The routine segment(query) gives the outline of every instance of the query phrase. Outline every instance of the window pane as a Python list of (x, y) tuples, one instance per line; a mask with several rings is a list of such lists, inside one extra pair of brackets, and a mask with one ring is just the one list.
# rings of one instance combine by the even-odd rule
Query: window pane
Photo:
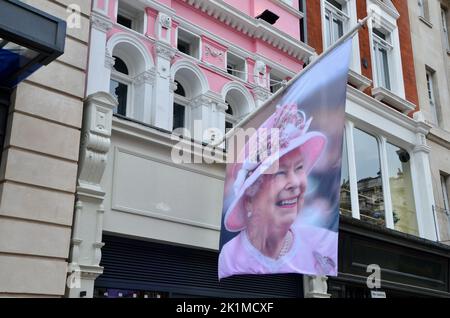
[(408, 152), (398, 147), (388, 143), (386, 148), (387, 152), (389, 179), (390, 190), (392, 201), (392, 205), (394, 224), (395, 229), (402, 232), (414, 235), (419, 235), (412, 186), (410, 159)]
[(128, 91), (128, 86), (115, 80), (111, 80), (110, 83), (110, 92), (118, 101), (118, 107), (113, 110), (113, 112), (121, 115), (126, 116), (127, 97)]
[(447, 177), (442, 175), (440, 176), (441, 180), (441, 186), (443, 197), (443, 202), (444, 206), (443, 207), (446, 213), (447, 211), (447, 214), (450, 210), (448, 194), (447, 181)]
[(343, 9), (342, 5), (337, 1), (335, 0), (327, 0), (327, 2), (331, 4), (338, 9), (342, 11)]
[(325, 20), (325, 43), (326, 47), (329, 47), (331, 44), (331, 31), (330, 18), (330, 14), (327, 10), (326, 12), (325, 17), (326, 22)]
[(185, 54), (190, 55), (191, 55), (191, 46), (189, 42), (185, 41), (184, 40), (179, 38), (178, 41), (177, 47), (179, 51)]
[(185, 107), (181, 105), (174, 103), (173, 112), (173, 130), (178, 129), (176, 128), (181, 128), (185, 127)]
[(132, 20), (121, 15), (118, 15), (117, 18), (117, 23), (130, 29), (132, 29)]
[(382, 65), (383, 77), (384, 85), (383, 85), (386, 89), (390, 89), (390, 82), (389, 67), (388, 62), (387, 51), (384, 49), (380, 49), (380, 51), (382, 59)]
[(352, 216), (351, 207), (350, 187), (349, 176), (348, 162), (347, 149), (346, 139), (344, 134), (343, 147), (342, 159), (341, 172), (341, 178), (340, 183), (341, 187), (340, 194), (340, 213), (348, 216)]
[(333, 42), (336, 42), (343, 34), (343, 23), (341, 20), (337, 19), (333, 19)]
[(129, 75), (129, 71), (127, 66), (125, 62), (121, 59), (119, 57), (113, 56), (115, 61), (114, 64), (114, 69), (119, 72), (124, 74)]
[(355, 154), (358, 191), (358, 197), (360, 209), (361, 220), (380, 225), (385, 226), (385, 216), (382, 182), (379, 151), (378, 150), (378, 143), (376, 138), (358, 129), (354, 129)]

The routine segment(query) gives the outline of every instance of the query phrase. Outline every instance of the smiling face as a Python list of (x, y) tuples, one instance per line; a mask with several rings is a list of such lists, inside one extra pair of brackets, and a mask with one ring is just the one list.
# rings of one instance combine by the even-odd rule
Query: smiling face
[(266, 226), (265, 231), (275, 235), (283, 235), (287, 232), (297, 216), (304, 203), (304, 194), (306, 190), (307, 182), (307, 178), (304, 166), (304, 160), (299, 147), (284, 156), (279, 160), (277, 169), (273, 173), (262, 176), (263, 180), (257, 192), (252, 196), (247, 198), (245, 203), (247, 211), (252, 211), (251, 223), (258, 225), (262, 230)]

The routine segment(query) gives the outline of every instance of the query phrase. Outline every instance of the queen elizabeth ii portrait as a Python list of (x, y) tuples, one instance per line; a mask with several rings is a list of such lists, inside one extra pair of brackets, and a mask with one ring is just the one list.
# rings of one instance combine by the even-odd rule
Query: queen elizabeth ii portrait
[[(308, 192), (308, 177), (327, 146), (327, 137), (319, 131), (308, 131), (313, 119), (308, 117), (294, 104), (277, 107), (276, 112), (265, 121), (257, 131), (255, 136), (263, 129), (276, 129), (278, 138), (264, 138), (262, 146), (259, 138), (251, 137), (241, 154), (241, 161), (233, 164), (229, 170), (229, 196), (225, 198), (223, 214), (223, 226), (228, 233), (239, 233), (222, 245), (219, 258), (219, 279), (238, 274), (255, 274), (300, 273), (316, 275), (337, 275), (337, 233), (326, 228), (303, 223), (299, 217), (304, 209), (305, 197)], [(267, 156), (260, 156), (263, 151)], [(251, 144), (259, 141), (258, 145)]]

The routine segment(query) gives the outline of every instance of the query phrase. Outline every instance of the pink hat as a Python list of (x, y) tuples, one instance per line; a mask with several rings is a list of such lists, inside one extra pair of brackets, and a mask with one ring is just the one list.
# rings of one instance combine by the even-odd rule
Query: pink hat
[[(247, 213), (244, 206), (244, 194), (247, 189), (278, 160), (290, 152), (300, 147), (304, 157), (304, 169), (308, 175), (321, 154), (327, 141), (326, 136), (319, 132), (307, 132), (311, 123), (312, 117), (307, 122), (304, 112), (299, 110), (295, 103), (293, 105), (278, 106), (276, 112), (266, 120), (246, 144), (239, 157), (242, 164), (238, 163), (234, 165), (232, 174), (235, 179), (233, 186), (234, 194), (234, 198), (227, 210), (224, 221), (225, 227), (228, 231), (233, 232), (242, 231), (246, 226)], [(275, 131), (278, 141), (275, 145), (271, 136)], [(268, 136), (261, 141), (261, 136)], [(259, 137), (260, 142), (256, 143)], [(260, 161), (260, 157), (265, 158)]]

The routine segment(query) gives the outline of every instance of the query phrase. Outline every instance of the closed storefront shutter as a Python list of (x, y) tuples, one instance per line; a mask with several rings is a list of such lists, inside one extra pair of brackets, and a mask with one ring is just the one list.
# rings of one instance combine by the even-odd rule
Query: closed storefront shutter
[(218, 252), (144, 241), (114, 236), (104, 235), (103, 240), (105, 245), (102, 249), (102, 259), (101, 264), (104, 268), (104, 272), (96, 281), (97, 296), (109, 295), (104, 291), (119, 290), (133, 291), (135, 297), (145, 292), (152, 297), (202, 297), (302, 297), (303, 291), (302, 276), (293, 274), (256, 276), (255, 274), (224, 279), (219, 283), (217, 275)]

